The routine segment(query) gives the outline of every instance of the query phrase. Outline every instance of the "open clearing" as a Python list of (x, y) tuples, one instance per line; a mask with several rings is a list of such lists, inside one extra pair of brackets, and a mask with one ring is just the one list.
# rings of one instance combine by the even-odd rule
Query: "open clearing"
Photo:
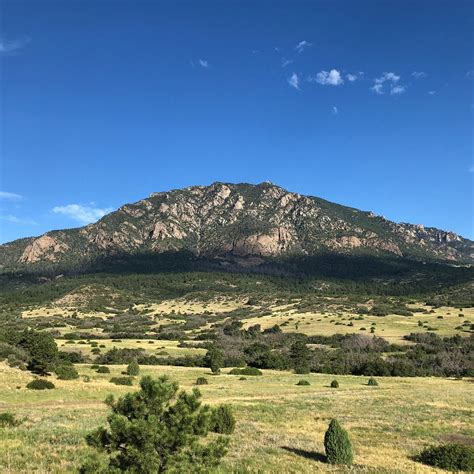
[[(228, 454), (224, 459), (219, 472), (341, 472), (340, 468), (331, 467), (321, 461), (324, 432), (331, 418), (336, 416), (349, 431), (355, 450), (355, 465), (350, 472), (393, 473), (422, 473), (443, 472), (414, 462), (409, 458), (425, 446), (445, 440), (453, 435), (474, 436), (474, 381), (436, 378), (378, 378), (380, 387), (367, 387), (367, 377), (314, 374), (302, 376), (287, 372), (265, 371), (263, 377), (248, 377), (245, 381), (230, 375), (211, 376), (208, 369), (152, 366), (142, 366), (141, 373), (155, 376), (167, 374), (180, 383), (181, 387), (190, 390), (198, 376), (207, 376), (210, 385), (200, 387), (205, 403), (232, 403), (238, 423)], [(107, 409), (103, 402), (108, 393), (122, 394), (134, 388), (114, 386), (107, 380), (124, 370), (124, 366), (111, 366), (111, 374), (97, 374), (86, 365), (77, 365), (80, 375), (90, 375), (91, 382), (53, 380), (57, 388), (50, 391), (30, 391), (24, 387), (33, 376), (0, 363), (0, 411), (10, 411), (27, 420), (17, 428), (0, 428), (0, 472), (73, 472), (89, 450), (83, 440), (85, 434), (105, 421)], [(339, 379), (340, 389), (331, 389), (327, 386), (335, 378)], [(295, 386), (302, 377), (311, 382), (310, 386)]]

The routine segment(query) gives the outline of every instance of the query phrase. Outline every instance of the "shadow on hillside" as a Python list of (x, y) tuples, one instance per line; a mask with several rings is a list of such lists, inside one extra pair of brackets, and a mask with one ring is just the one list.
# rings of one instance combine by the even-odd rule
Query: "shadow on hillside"
[(326, 461), (326, 457), (324, 454), (317, 452), (304, 450), (304, 449), (295, 448), (284, 446), (280, 447), (284, 450), (305, 458), (311, 460), (325, 463)]

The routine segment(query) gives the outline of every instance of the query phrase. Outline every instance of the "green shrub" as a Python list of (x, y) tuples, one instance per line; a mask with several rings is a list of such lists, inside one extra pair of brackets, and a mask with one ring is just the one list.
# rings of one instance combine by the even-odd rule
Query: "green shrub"
[(247, 378), (243, 376), (242, 376), (238, 379), (242, 381), (247, 380)]
[(206, 385), (208, 384), (208, 380), (204, 377), (198, 377), (196, 380), (196, 385)]
[(301, 381), (300, 379), (296, 385), (301, 386), (309, 386), (310, 384), (310, 382), (306, 380), (302, 379)]
[(86, 375), (83, 375), (83, 382), (86, 382), (87, 383), (91, 381), (91, 380), (90, 376)]
[(244, 368), (235, 368), (230, 371), (229, 374), (234, 375), (259, 376), (263, 375), (263, 374), (259, 369), (252, 367), (246, 367)]
[(330, 384), (330, 387), (333, 388), (339, 388), (339, 384), (337, 380), (333, 380)]
[(324, 438), (324, 445), (328, 464), (334, 464), (351, 465), (353, 461), (353, 455), (352, 446), (347, 433), (342, 427), (336, 419), (332, 419)]
[(96, 370), (100, 367), (99, 366), (98, 364), (92, 364), (91, 366), (90, 364), (90, 369), (95, 370)]
[(98, 373), (110, 373), (110, 371), (109, 367), (105, 366), (99, 366), (96, 371)]
[(139, 365), (136, 360), (133, 360), (127, 367), (126, 373), (130, 376), (138, 376), (140, 371), (140, 369)]
[(74, 366), (70, 365), (60, 365), (55, 368), (55, 372), (59, 380), (71, 380), (79, 378), (79, 375), (77, 371)]
[(25, 386), (29, 389), (36, 390), (54, 389), (55, 385), (51, 382), (45, 379), (34, 379)]
[(424, 464), (448, 470), (449, 471), (465, 471), (470, 472), (474, 471), (474, 446), (452, 443), (441, 445), (428, 448), (421, 452), (415, 459)]
[(100, 457), (90, 461), (80, 469), (80, 473), (113, 472), (208, 472), (217, 467), (227, 448), (228, 439), (224, 437), (214, 437), (202, 444), (199, 438), (204, 438), (207, 434), (212, 412), (208, 406), (201, 406), (199, 389), (194, 389), (191, 394), (179, 390), (178, 384), (170, 381), (165, 375), (157, 379), (145, 377), (140, 381), (140, 391), (129, 393), (117, 400), (110, 396), (106, 401), (112, 410), (107, 419), (108, 427), (101, 427), (87, 436), (87, 443), (107, 454), (107, 466), (100, 465)]
[(370, 377), (367, 384), (369, 386), (378, 386), (378, 383), (376, 379), (372, 377)]
[(14, 427), (20, 425), (22, 422), (22, 420), (17, 419), (15, 415), (13, 413), (7, 412), (2, 412), (4, 413), (0, 413), (0, 427), (4, 428), (7, 427)]
[(230, 405), (220, 405), (213, 409), (211, 418), (210, 423), (210, 430), (216, 433), (223, 434), (232, 434), (235, 428), (236, 422)]
[(133, 377), (129, 377), (125, 376), (126, 377), (112, 377), (110, 380), (110, 382), (115, 384), (117, 385), (121, 385), (132, 386), (133, 384)]

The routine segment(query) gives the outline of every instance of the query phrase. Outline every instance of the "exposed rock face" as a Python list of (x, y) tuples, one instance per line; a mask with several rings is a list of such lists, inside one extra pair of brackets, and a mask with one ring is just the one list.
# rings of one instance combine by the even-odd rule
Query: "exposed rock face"
[(460, 262), (474, 262), (474, 248), (472, 242), (453, 233), (417, 225), (394, 223), (374, 214), (335, 204), (318, 198), (291, 193), (271, 183), (264, 183), (257, 185), (215, 183), (209, 186), (199, 186), (151, 194), (149, 198), (124, 206), (95, 223), (82, 228), (48, 233), (36, 239), (24, 239), (0, 246), (0, 266), (10, 268), (47, 262), (61, 262), (71, 256), (79, 263), (111, 255), (185, 250), (199, 256), (213, 257), (232, 256), (236, 258), (249, 257), (283, 257), (289, 255), (312, 255), (322, 252), (333, 252), (347, 254), (391, 255), (401, 257), (427, 258)]
[(32, 263), (43, 260), (48, 260), (53, 262), (58, 260), (61, 255), (69, 249), (68, 245), (53, 238), (52, 238), (46, 234), (34, 240), (34, 241), (25, 248), (25, 249), (19, 260), (21, 263)]

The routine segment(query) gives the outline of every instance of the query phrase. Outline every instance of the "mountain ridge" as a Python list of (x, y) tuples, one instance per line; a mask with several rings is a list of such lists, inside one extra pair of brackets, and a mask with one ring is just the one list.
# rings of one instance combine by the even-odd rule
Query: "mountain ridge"
[(338, 204), (316, 197), (290, 192), (270, 182), (256, 184), (215, 182), (208, 186), (195, 186), (152, 193), (146, 198), (124, 205), (92, 224), (76, 228), (50, 231), (40, 236), (19, 239), (0, 246), (0, 269), (4, 272), (48, 268), (77, 267), (101, 258), (141, 253), (160, 254), (168, 252), (187, 252), (198, 257), (213, 258), (229, 257), (253, 260), (257, 264), (267, 258), (280, 258), (286, 256), (311, 256), (323, 253), (351, 255), (388, 255), (393, 257), (441, 261), (464, 264), (474, 263), (474, 243), (454, 233), (418, 224), (395, 223), (373, 213)]

